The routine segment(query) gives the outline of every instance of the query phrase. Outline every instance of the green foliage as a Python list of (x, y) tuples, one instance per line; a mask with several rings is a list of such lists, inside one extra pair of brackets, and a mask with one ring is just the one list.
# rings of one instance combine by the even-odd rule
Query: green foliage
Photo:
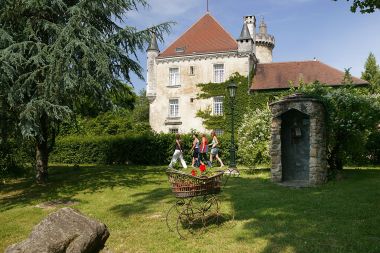
[(380, 68), (376, 61), (376, 59), (373, 53), (370, 53), (365, 63), (364, 69), (365, 68), (364, 72), (362, 72), (362, 74), (361, 78), (369, 82), (370, 84), (370, 92), (373, 93), (380, 93)]
[(238, 141), (239, 149), (238, 153), (241, 158), (241, 163), (247, 166), (254, 167), (261, 164), (268, 164), (270, 160), (269, 149), (270, 136), (270, 132), (271, 112), (267, 106), (262, 109), (254, 109), (250, 108), (244, 116), (242, 123), (238, 131), (239, 138)]
[[(51, 161), (59, 163), (66, 163), (75, 164), (86, 163), (109, 164), (123, 164), (128, 163), (146, 165), (161, 165), (169, 163), (174, 152), (175, 142), (175, 134), (158, 134), (150, 132), (111, 136), (86, 136), (84, 139), (83, 136), (68, 136), (58, 138), (56, 145), (51, 155)], [(183, 141), (184, 157), (188, 164), (191, 162), (192, 156), (191, 148), (193, 139), (190, 133), (186, 135), (180, 135)], [(220, 144), (220, 156), (224, 159), (228, 159), (229, 142), (222, 137), (218, 137)]]
[(109, 135), (113, 135), (124, 134), (128, 132), (132, 131), (132, 119), (130, 110), (125, 109), (121, 109), (116, 111), (111, 111), (99, 114), (96, 118), (86, 117), (78, 117), (75, 124), (63, 124), (60, 134), (63, 135), (79, 135), (88, 136)]
[(328, 134), (328, 144), (329, 164), (332, 169), (341, 169), (345, 161), (349, 157), (354, 157), (362, 154), (369, 134), (376, 128), (380, 121), (380, 100), (378, 95), (365, 95), (361, 90), (348, 85), (344, 87), (336, 89), (322, 85), (316, 81), (316, 83), (300, 87), (298, 91), (319, 99), (324, 103), (327, 112)]
[(133, 27), (126, 25), (122, 27), (118, 24), (126, 24), (126, 13), (137, 10), (137, 6), (147, 7), (147, 2), (143, 0), (117, 1), (103, 0), (21, 0), (9, 1), (1, 0), (0, 5), (0, 75), (1, 91), (6, 91), (9, 108), (15, 108), (15, 112), (22, 136), (35, 140), (40, 167), (37, 168), (39, 181), (47, 177), (47, 167), (49, 148), (52, 148), (61, 123), (72, 119), (72, 115), (79, 114), (94, 116), (100, 112), (120, 107), (132, 107), (135, 96), (132, 90), (130, 76), (132, 72), (143, 79), (142, 70), (136, 58), (136, 51), (145, 49), (153, 31), (161, 41), (164, 32), (168, 32), (171, 24), (165, 23), (140, 31)]
[(145, 95), (145, 91), (143, 89), (136, 98), (136, 102), (133, 109), (125, 109), (121, 108), (101, 113), (95, 117), (77, 117), (74, 124), (71, 122), (62, 124), (60, 131), (60, 136), (75, 135), (91, 136), (108, 135), (119, 135), (132, 134), (151, 130), (149, 122), (149, 102)]
[(0, 184), (7, 178), (12, 177), (16, 177), (25, 176), (28, 172), (28, 163), (30, 164), (32, 161), (30, 154), (27, 149), (27, 145), (20, 143), (17, 144), (14, 140), (8, 140), (7, 145), (0, 145)]
[(138, 96), (137, 97), (135, 105), (133, 112), (133, 120), (136, 122), (145, 122), (149, 123), (149, 101), (147, 97), (146, 96), (146, 90), (144, 89), (140, 91)]
[(368, 140), (366, 144), (366, 149), (365, 158), (369, 160), (372, 164), (380, 164), (380, 129), (377, 129), (379, 130), (373, 132), (368, 136)]
[(146, 134), (142, 135), (129, 135), (125, 136), (121, 135), (115, 136), (88, 136), (84, 138), (81, 136), (70, 136), (58, 139), (54, 150), (51, 155), (51, 161), (62, 163), (86, 163), (109, 164), (117, 163), (122, 164), (126, 163), (141, 164), (161, 164), (167, 162), (169, 148), (173, 142), (174, 136), (168, 134), (159, 138), (153, 134)]
[(197, 117), (202, 118), (206, 128), (210, 130), (215, 129), (222, 129), (227, 132), (230, 132), (231, 128), (231, 100), (228, 93), (227, 87), (229, 83), (234, 83), (238, 86), (234, 106), (235, 110), (234, 112), (235, 126), (239, 128), (244, 116), (249, 108), (253, 109), (265, 107), (269, 102), (274, 100), (283, 94), (287, 94), (288, 91), (257, 92), (250, 94), (247, 92), (248, 88), (248, 79), (238, 73), (234, 73), (225, 83), (216, 83), (198, 84), (201, 90), (197, 97), (203, 99), (212, 98), (216, 96), (223, 96), (224, 100), (223, 104), (224, 114), (223, 116), (218, 116), (212, 115), (212, 110), (209, 108), (197, 112)]
[[(351, 9), (351, 12), (356, 12), (359, 7), (361, 13), (372, 13), (379, 9), (380, 9), (380, 1), (378, 0), (353, 0), (353, 3), (350, 9)], [(336, 1), (338, 0), (333, 0)], [(351, 0), (346, 0), (349, 1)]]

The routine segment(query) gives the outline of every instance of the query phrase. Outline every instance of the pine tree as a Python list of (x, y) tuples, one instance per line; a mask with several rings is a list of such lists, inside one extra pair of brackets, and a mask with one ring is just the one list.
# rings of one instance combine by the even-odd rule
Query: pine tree
[(376, 59), (373, 53), (371, 52), (368, 57), (365, 63), (365, 69), (363, 73), (362, 71), (362, 75), (361, 78), (369, 82), (371, 86), (370, 87), (371, 92), (374, 93), (379, 93), (380, 91), (380, 68), (376, 61)]
[(144, 49), (152, 32), (161, 40), (164, 32), (168, 32), (171, 24), (165, 23), (140, 31), (130, 26), (123, 27), (119, 24), (125, 22), (128, 11), (137, 10), (138, 6), (147, 7), (147, 0), (0, 0), (0, 80), (2, 96), (6, 91), (6, 101), (10, 108), (16, 111), (22, 136), (34, 140), (36, 153), (36, 178), (38, 182), (46, 181), (48, 174), (48, 157), (61, 123), (68, 120), (77, 113), (92, 113), (117, 106), (120, 97), (128, 104), (133, 103), (134, 95), (130, 83), (131, 72), (142, 78), (142, 69), (136, 59), (136, 51)]

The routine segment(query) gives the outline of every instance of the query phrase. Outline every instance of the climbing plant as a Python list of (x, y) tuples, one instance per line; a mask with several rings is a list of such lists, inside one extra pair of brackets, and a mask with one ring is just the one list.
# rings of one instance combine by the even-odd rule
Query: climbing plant
[(226, 82), (220, 83), (208, 83), (198, 84), (198, 87), (200, 87), (201, 91), (198, 95), (198, 99), (208, 99), (219, 96), (223, 96), (224, 98), (223, 109), (224, 113), (222, 116), (218, 115), (212, 115), (212, 107), (197, 111), (197, 117), (203, 118), (203, 122), (207, 129), (222, 129), (226, 132), (230, 132), (231, 116), (231, 105), (230, 107), (231, 100), (229, 97), (227, 87), (230, 83), (235, 83), (238, 87), (236, 92), (234, 118), (236, 129), (240, 126), (243, 119), (249, 108), (251, 109), (262, 108), (272, 101), (276, 100), (276, 99), (289, 91), (254, 92), (249, 94), (250, 83), (247, 77), (243, 76), (238, 73), (234, 73)]

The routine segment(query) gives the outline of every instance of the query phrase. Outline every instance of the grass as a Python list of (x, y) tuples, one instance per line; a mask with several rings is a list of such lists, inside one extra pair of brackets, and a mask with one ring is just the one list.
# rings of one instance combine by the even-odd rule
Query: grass
[(55, 209), (41, 209), (35, 206), (40, 203), (51, 200), (64, 199), (78, 202), (74, 207), (82, 212), (107, 224), (111, 234), (106, 246), (114, 252), (295, 252), (380, 252), (380, 168), (345, 169), (343, 174), (345, 179), (339, 181), (333, 181), (317, 188), (297, 189), (281, 187), (270, 182), (269, 170), (260, 170), (253, 174), (244, 173), (238, 178), (231, 178), (221, 195), (223, 213), (234, 215), (234, 219), (225, 222), (219, 226), (212, 226), (198, 236), (185, 240), (180, 240), (174, 232), (169, 232), (165, 224), (165, 214), (175, 200), (169, 188), (164, 167), (122, 166), (82, 166), (78, 169), (70, 166), (52, 166), (49, 184), (42, 186), (34, 184), (32, 180), (24, 179), (10, 181), (0, 186), (0, 251), (4, 250), (8, 245), (25, 239), (35, 225)]

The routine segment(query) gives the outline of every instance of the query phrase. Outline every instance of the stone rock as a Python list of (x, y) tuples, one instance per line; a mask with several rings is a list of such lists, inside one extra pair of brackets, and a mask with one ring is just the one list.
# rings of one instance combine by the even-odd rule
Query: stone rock
[(11, 245), (6, 249), (5, 253), (78, 253), (82, 253), (99, 252), (103, 247), (110, 234), (105, 224), (89, 218), (77, 211), (71, 208), (62, 208), (56, 212), (52, 213), (38, 224), (34, 228), (29, 237), (25, 240), (19, 243)]

